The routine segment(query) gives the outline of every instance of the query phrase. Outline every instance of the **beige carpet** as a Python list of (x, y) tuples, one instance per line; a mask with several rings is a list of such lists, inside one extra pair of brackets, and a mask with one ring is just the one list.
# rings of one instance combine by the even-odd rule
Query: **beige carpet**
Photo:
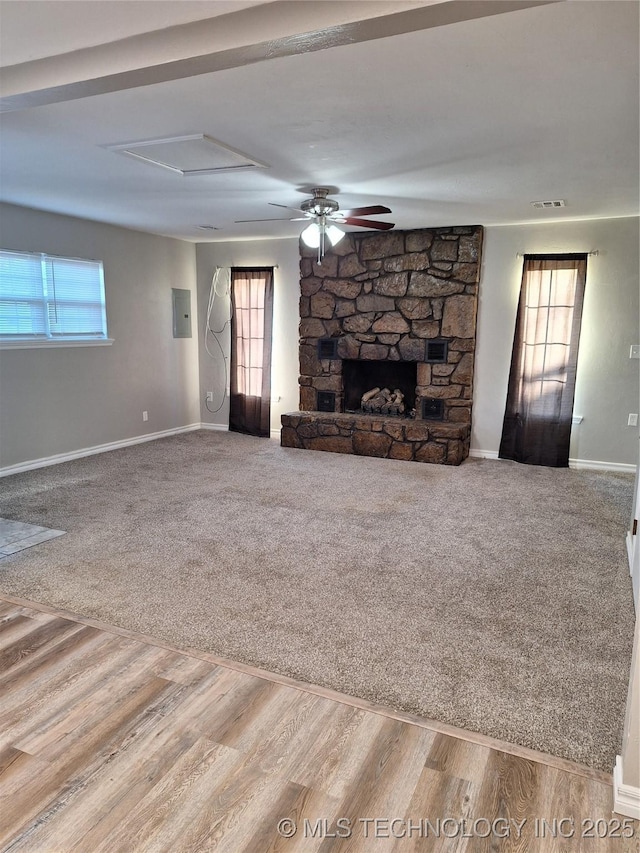
[(634, 617), (624, 538), (631, 507), (632, 476), (529, 467), (510, 462), (470, 460), (458, 468), (285, 449), (273, 441), (223, 433), (198, 432), (146, 444), (0, 480), (0, 517), (66, 530), (68, 534), (0, 560), (0, 591), (68, 609), (164, 639), (181, 647), (192, 646), (611, 771), (620, 744)]

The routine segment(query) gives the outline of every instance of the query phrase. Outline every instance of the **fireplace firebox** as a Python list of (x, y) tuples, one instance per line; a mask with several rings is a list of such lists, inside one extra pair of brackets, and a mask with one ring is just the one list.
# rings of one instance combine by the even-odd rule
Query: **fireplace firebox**
[(363, 395), (375, 388), (382, 389), (387, 388), (392, 392), (398, 388), (404, 396), (404, 416), (408, 417), (415, 406), (417, 377), (417, 363), (412, 361), (389, 361), (346, 359), (342, 360), (342, 373), (344, 389), (344, 412), (362, 412), (361, 401)]

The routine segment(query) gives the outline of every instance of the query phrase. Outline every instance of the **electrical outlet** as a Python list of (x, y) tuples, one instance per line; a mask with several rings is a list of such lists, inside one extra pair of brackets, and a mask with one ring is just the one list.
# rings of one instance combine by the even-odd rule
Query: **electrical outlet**
[(148, 413), (147, 411), (143, 411), (142, 414), (142, 419), (144, 422), (148, 421)]
[(630, 355), (629, 357), (633, 359), (640, 359), (640, 345), (631, 345), (630, 350)]
[(636, 413), (630, 413), (628, 416), (628, 426), (638, 426), (638, 414)]
[(206, 402), (213, 402), (213, 392), (211, 391), (207, 391), (206, 394)]

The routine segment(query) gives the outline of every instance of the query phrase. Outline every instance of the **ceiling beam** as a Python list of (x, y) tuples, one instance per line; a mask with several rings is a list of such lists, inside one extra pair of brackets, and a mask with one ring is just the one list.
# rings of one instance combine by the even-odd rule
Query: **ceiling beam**
[(279, 0), (274, 2), (205, 20), (172, 27), (100, 45), (4, 68), (0, 85), (0, 111), (5, 112), (52, 104), (196, 76), (279, 58), (317, 51), (438, 27), (563, 1), (556, 0), (423, 0), (412, 2), (373, 0), (343, 0), (339, 3), (328, 0)]

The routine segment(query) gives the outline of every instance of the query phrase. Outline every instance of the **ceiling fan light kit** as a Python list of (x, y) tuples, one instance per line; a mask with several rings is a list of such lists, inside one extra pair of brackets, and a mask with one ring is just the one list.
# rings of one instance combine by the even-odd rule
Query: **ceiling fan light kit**
[(270, 221), (298, 221), (311, 220), (310, 224), (301, 232), (301, 239), (308, 248), (318, 248), (318, 263), (320, 263), (325, 253), (326, 239), (333, 247), (343, 238), (344, 233), (335, 223), (380, 230), (389, 230), (394, 227), (394, 223), (363, 219), (359, 217), (375, 214), (391, 213), (390, 209), (381, 205), (368, 206), (349, 210), (340, 210), (338, 202), (328, 197), (329, 187), (317, 187), (312, 190), (312, 198), (303, 201), (299, 208), (292, 208), (281, 204), (269, 203), (273, 206), (282, 207), (304, 215), (300, 217), (294, 217), (287, 220), (241, 220), (235, 222)]
[(318, 260), (320, 261), (325, 252), (325, 240), (328, 239), (331, 245), (336, 245), (343, 238), (344, 234), (336, 225), (331, 224), (327, 227), (324, 215), (320, 216), (303, 230), (301, 234), (301, 238), (306, 245), (311, 248), (317, 248), (319, 252)]
[(326, 230), (326, 234), (330, 241), (332, 245), (336, 245), (344, 236), (344, 232), (339, 229), (336, 225), (331, 224)]

